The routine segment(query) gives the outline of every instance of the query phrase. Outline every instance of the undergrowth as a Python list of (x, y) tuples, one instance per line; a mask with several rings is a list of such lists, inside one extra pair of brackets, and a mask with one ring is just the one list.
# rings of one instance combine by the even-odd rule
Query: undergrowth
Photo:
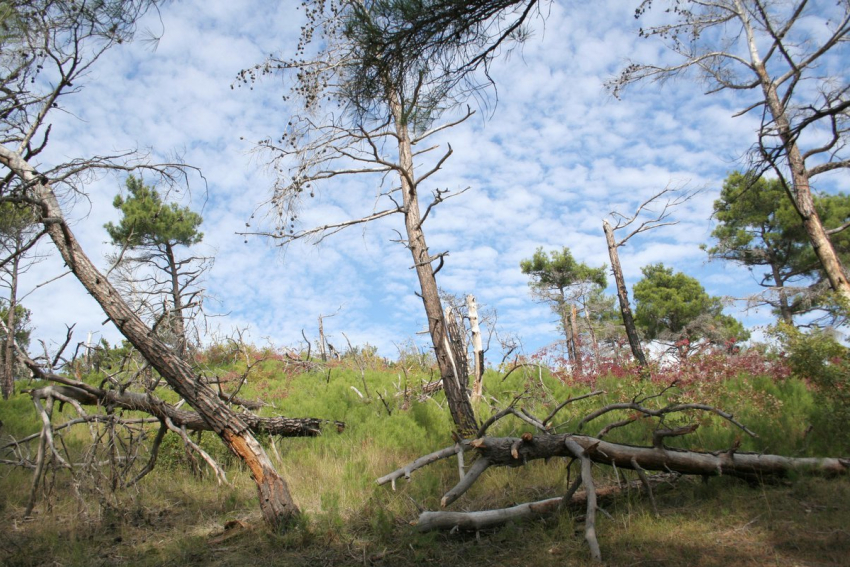
[[(287, 361), (265, 356), (239, 392), (240, 397), (267, 401), (259, 414), (325, 418), (347, 423), (342, 434), (330, 429), (318, 438), (260, 439), (289, 484), (303, 514), (297, 525), (284, 534), (271, 534), (262, 527), (255, 489), (248, 473), (211, 432), (192, 437), (226, 469), (231, 486), (218, 484), (205, 466), (187, 452), (177, 435), (166, 435), (156, 470), (135, 487), (113, 493), (59, 470), (47, 483), (32, 521), (21, 517), (29, 491), (30, 470), (9, 466), (0, 469), (0, 513), (4, 518), (0, 538), (0, 560), (10, 565), (68, 564), (222, 565), (264, 561), (274, 564), (421, 564), (439, 562), (466, 564), (563, 564), (566, 557), (580, 565), (588, 559), (576, 520), (568, 514), (541, 521), (512, 525), (476, 536), (416, 533), (409, 525), (423, 509), (438, 509), (441, 496), (458, 480), (455, 460), (437, 462), (392, 489), (376, 485), (375, 479), (429, 452), (452, 444), (452, 426), (442, 394), (420, 399), (421, 386), (434, 378), (428, 366), (402, 368), (376, 357), (330, 363), (304, 373), (293, 372)], [(798, 456), (834, 456), (850, 453), (830, 429), (834, 424), (811, 381), (792, 376), (783, 360), (747, 354), (737, 357), (709, 355), (676, 367), (654, 368), (651, 380), (642, 380), (629, 368), (601, 375), (574, 377), (533, 366), (508, 374), (491, 368), (485, 375), (485, 396), (474, 408), (482, 421), (511, 402), (543, 419), (562, 401), (597, 390), (605, 393), (568, 405), (553, 421), (559, 432), (578, 432), (580, 419), (595, 409), (610, 403), (645, 399), (645, 405), (698, 402), (720, 407), (758, 433), (755, 439), (714, 414), (693, 412), (668, 418), (664, 426), (699, 423), (695, 434), (670, 440), (670, 445), (700, 450), (723, 450), (738, 442), (743, 450)], [(850, 500), (849, 483), (808, 480), (753, 489), (733, 479), (713, 479), (709, 485), (687, 482), (659, 493), (660, 518), (655, 518), (644, 497), (634, 494), (605, 505), (612, 519), (601, 520), (599, 538), (612, 564), (646, 561), (674, 565), (757, 564), (767, 556), (780, 566), (821, 553), (825, 564), (840, 564), (839, 550), (850, 553), (847, 504)], [(491, 469), (452, 509), (481, 510), (562, 495), (567, 489), (567, 461), (555, 459), (522, 467)], [(38, 432), (39, 422), (26, 393), (0, 403), (3, 439)], [(608, 435), (611, 441), (647, 445), (657, 421), (639, 420)], [(211, 375), (234, 379), (242, 374), (245, 362), (214, 353), (203, 362)], [(84, 426), (60, 434), (69, 452), (83, 452), (91, 438)], [(533, 428), (508, 416), (491, 427), (489, 435), (516, 436)], [(582, 427), (590, 436), (628, 413), (614, 411)], [(805, 545), (798, 536), (782, 537), (786, 529), (813, 534)], [(594, 473), (605, 482), (614, 482), (614, 471)], [(734, 554), (725, 550), (729, 540), (738, 546)], [(689, 564), (696, 552), (707, 559)], [(66, 419), (74, 414), (67, 406), (62, 411)], [(157, 394), (170, 396), (162, 385)]]

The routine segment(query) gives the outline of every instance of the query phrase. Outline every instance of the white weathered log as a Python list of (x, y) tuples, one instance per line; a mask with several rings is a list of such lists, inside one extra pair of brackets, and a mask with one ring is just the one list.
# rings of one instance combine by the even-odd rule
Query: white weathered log
[[(444, 511), (423, 511), (416, 522), (416, 529), (421, 532), (440, 530), (454, 530), (475, 531), (497, 527), (512, 521), (540, 518), (558, 513), (564, 503), (564, 498), (556, 497), (500, 509), (468, 512)], [(643, 481), (635, 480), (620, 486), (614, 485), (597, 489), (597, 498), (607, 498), (615, 496), (625, 491), (640, 489)], [(586, 506), (587, 494), (583, 490), (570, 495), (566, 505), (572, 507)], [(649, 477), (650, 483), (659, 484), (670, 481), (671, 475)]]

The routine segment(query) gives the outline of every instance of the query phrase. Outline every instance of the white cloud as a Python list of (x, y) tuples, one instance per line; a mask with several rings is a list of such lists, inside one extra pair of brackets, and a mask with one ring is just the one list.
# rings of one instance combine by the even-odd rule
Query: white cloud
[[(755, 292), (752, 283), (718, 262), (708, 264), (698, 245), (709, 240), (711, 205), (725, 177), (753, 142), (758, 116), (731, 117), (744, 103), (733, 94), (704, 96), (702, 86), (684, 80), (664, 86), (643, 85), (615, 101), (603, 91), (602, 82), (616, 73), (626, 58), (657, 60), (670, 57), (658, 44), (637, 39), (632, 7), (612, 1), (552, 5), (547, 22), (536, 22), (537, 33), (509, 59), (497, 61), (490, 70), (498, 87), (498, 105), (490, 119), (479, 113), (462, 125), (435, 136), (435, 142), (450, 143), (455, 153), (425, 188), (471, 189), (434, 210), (425, 226), (431, 251), (450, 251), (438, 281), (448, 292), (476, 294), (480, 301), (498, 308), (500, 327), (522, 335), (529, 350), (557, 339), (556, 323), (548, 307), (533, 302), (518, 264), (538, 247), (569, 246), (577, 258), (596, 266), (609, 261), (600, 222), (613, 210), (629, 215), (639, 203), (668, 185), (707, 189), (672, 215), (681, 224), (636, 236), (620, 254), (630, 284), (640, 278), (640, 266), (659, 261), (701, 279), (712, 294)], [(365, 228), (352, 228), (317, 245), (295, 244), (284, 253), (260, 240), (234, 234), (263, 221), (250, 215), (268, 197), (272, 182), (262, 156), (249, 153), (255, 140), (279, 134), (289, 118), (280, 79), (268, 78), (253, 86), (231, 89), (236, 73), (274, 52), (292, 56), (302, 16), (289, 3), (186, 1), (162, 6), (164, 34), (155, 52), (139, 42), (113, 50), (97, 65), (83, 91), (65, 102), (71, 115), (57, 114), (46, 162), (136, 148), (149, 148), (161, 160), (176, 152), (202, 171), (206, 181), (192, 176), (192, 193), (180, 202), (203, 210), (205, 242), (217, 259), (206, 286), (220, 301), (221, 327), (250, 325), (254, 341), (266, 336), (279, 345), (301, 342), (301, 330), (314, 337), (318, 316), (340, 312), (326, 323), (341, 344), (343, 331), (355, 342), (369, 342), (391, 357), (399, 343), (426, 326), (410, 255), (402, 245), (390, 242), (402, 228), (400, 217), (391, 217)], [(39, 336), (59, 340), (66, 324), (77, 322), (79, 331), (96, 330), (115, 340), (117, 331), (100, 325), (105, 317), (77, 283), (66, 277), (27, 298)], [(330, 181), (300, 215), (307, 226), (352, 218), (373, 211), (378, 178)], [(119, 216), (110, 205), (123, 180), (108, 176), (86, 187), (92, 203), (79, 202), (71, 213), (84, 248), (102, 267), (108, 247), (102, 224)], [(31, 286), (63, 271), (56, 259), (38, 266), (27, 278)], [(154, 15), (139, 28), (161, 29)]]

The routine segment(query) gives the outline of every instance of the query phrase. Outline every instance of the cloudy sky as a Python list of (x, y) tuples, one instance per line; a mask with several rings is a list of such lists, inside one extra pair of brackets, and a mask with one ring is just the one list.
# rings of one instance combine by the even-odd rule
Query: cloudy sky
[[(451, 144), (455, 154), (423, 188), (471, 189), (437, 208), (425, 226), (431, 250), (451, 253), (438, 277), (442, 288), (456, 294), (474, 293), (482, 305), (497, 309), (499, 331), (520, 337), (527, 353), (558, 339), (557, 324), (548, 306), (534, 302), (518, 263), (539, 248), (569, 247), (577, 258), (594, 266), (609, 263), (601, 222), (612, 211), (630, 213), (644, 200), (667, 186), (703, 191), (673, 214), (680, 224), (634, 237), (620, 253), (629, 286), (639, 279), (641, 266), (658, 261), (698, 278), (712, 294), (741, 297), (758, 290), (754, 277), (745, 269), (708, 260), (699, 245), (710, 241), (711, 206), (727, 173), (737, 168), (754, 139), (757, 116), (733, 117), (750, 100), (723, 93), (704, 97), (702, 85), (687, 81), (637, 87), (616, 101), (601, 86), (630, 58), (655, 63), (669, 56), (658, 43), (638, 38), (633, 1), (607, 1), (554, 3), (546, 19), (534, 22), (534, 35), (521, 50), (497, 62), (491, 72), (499, 91), (494, 113), (480, 111), (463, 125), (443, 132), (438, 141)], [(293, 55), (302, 19), (295, 2), (184, 0), (167, 4), (140, 23), (140, 32), (163, 36), (156, 46), (143, 40), (113, 49), (93, 68), (80, 92), (64, 100), (66, 112), (54, 114), (50, 148), (41, 158), (46, 165), (77, 157), (136, 149), (163, 160), (176, 153), (204, 174), (191, 177), (190, 192), (171, 196), (204, 215), (204, 241), (196, 252), (215, 256), (215, 264), (206, 281), (211, 326), (226, 334), (233, 328), (247, 329), (252, 342), (294, 346), (301, 342), (301, 330), (315, 339), (319, 314), (335, 315), (324, 322), (333, 343), (375, 344), (387, 357), (396, 354), (395, 345), (413, 338), (423, 344), (424, 315), (408, 251), (392, 241), (403, 222), (397, 216), (364, 228), (354, 227), (317, 245), (296, 243), (283, 252), (271, 242), (237, 235), (269, 196), (273, 180), (266, 166), (268, 156), (254, 152), (257, 140), (280, 135), (291, 114), (280, 78), (267, 78), (250, 88), (230, 88), (238, 72), (272, 54)], [(66, 325), (76, 324), (76, 340), (85, 340), (88, 331), (114, 341), (119, 335), (78, 282), (67, 276), (34, 291), (23, 300), (32, 311), (37, 338), (60, 341)], [(104, 176), (87, 186), (88, 197), (67, 210), (87, 254), (105, 268), (110, 247), (102, 225), (120, 218), (110, 203), (124, 183), (121, 177)], [(305, 207), (301, 218), (305, 226), (372, 213), (379, 179), (329, 181)], [(23, 293), (64, 270), (54, 257), (31, 269)], [(754, 326), (771, 322), (769, 314), (744, 313), (740, 303), (726, 309)]]

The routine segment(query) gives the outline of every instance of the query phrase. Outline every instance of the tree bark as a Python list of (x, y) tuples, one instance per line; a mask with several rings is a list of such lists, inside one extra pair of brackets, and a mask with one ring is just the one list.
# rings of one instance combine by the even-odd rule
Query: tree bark
[(213, 390), (201, 382), (186, 362), (157, 338), (121, 298), (118, 293), (84, 253), (64, 218), (57, 199), (47, 180), (19, 155), (0, 145), (0, 161), (30, 187), (29, 192), (40, 208), (41, 221), (67, 266), (123, 334), (187, 403), (193, 407), (210, 427), (247, 466), (256, 482), (262, 514), (267, 523), (277, 529), (283, 529), (299, 512), (285, 481), (278, 473), (262, 447), (253, 436), (244, 420), (221, 401)]
[(641, 345), (634, 321), (628, 298), (628, 293), (619, 259), (618, 250), (618, 246), (614, 237), (613, 229), (605, 219), (603, 222), (603, 228), (605, 235), (612, 267), (612, 271), (615, 281), (619, 303), (628, 340), (633, 354), (640, 366), (645, 368), (648, 364)]
[(426, 313), (428, 327), (448, 404), (452, 418), (462, 437), (472, 437), (477, 431), (478, 427), (467, 391), (467, 369), (459, 367), (457, 358), (450, 344), (432, 262), (438, 258), (430, 255), (425, 239), (420, 212), (409, 131), (397, 93), (391, 92), (388, 97), (393, 117), (398, 145), (400, 179), (406, 232), (408, 240), (407, 245), (411, 253), (420, 286), (421, 296)]
[(470, 294), (466, 298), (472, 338), (474, 368), (473, 395), (473, 399), (481, 399), (483, 392), (484, 352), (479, 323), (478, 310), (478, 305), (474, 296)]

